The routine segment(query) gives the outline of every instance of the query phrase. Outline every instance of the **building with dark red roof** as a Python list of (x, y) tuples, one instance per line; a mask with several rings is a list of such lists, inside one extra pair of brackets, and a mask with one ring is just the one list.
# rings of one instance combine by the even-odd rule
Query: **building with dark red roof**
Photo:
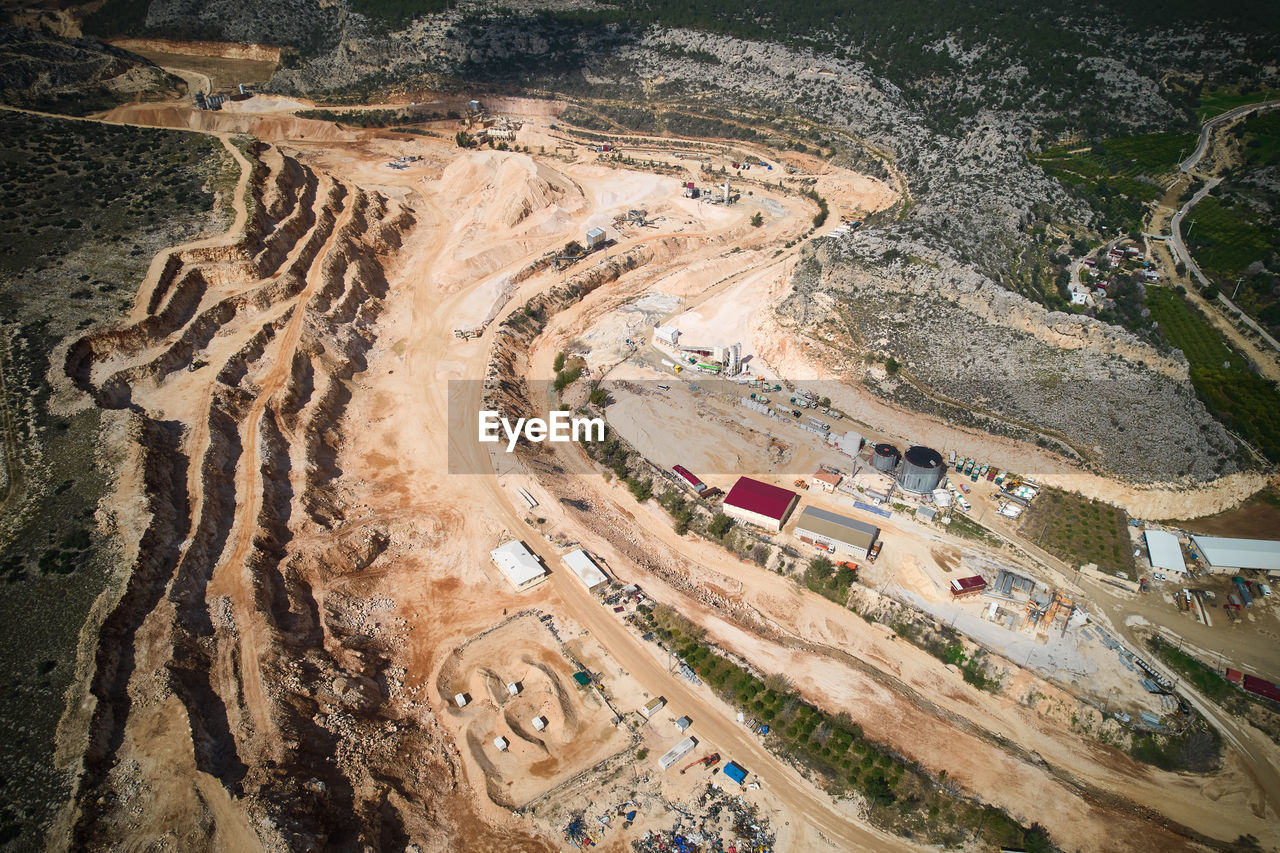
[(1280, 687), (1269, 681), (1250, 675), (1244, 675), (1242, 687), (1247, 691), (1275, 701), (1280, 702)]
[(672, 467), (673, 472), (698, 493), (704, 492), (707, 488), (707, 485), (681, 465), (677, 464)]
[(745, 477), (740, 477), (724, 499), (724, 514), (741, 521), (755, 525), (778, 533), (797, 504), (798, 494), (790, 490)]
[(985, 579), (980, 576), (973, 576), (951, 580), (950, 584), (951, 594), (953, 598), (958, 598), (981, 594), (985, 590), (987, 585)]

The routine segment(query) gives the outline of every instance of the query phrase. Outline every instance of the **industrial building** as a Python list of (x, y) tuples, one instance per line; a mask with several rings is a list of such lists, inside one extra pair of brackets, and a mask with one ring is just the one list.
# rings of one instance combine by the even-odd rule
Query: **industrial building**
[(841, 474), (822, 468), (813, 474), (812, 479), (819, 489), (828, 493), (833, 493), (843, 479)]
[(873, 468), (882, 472), (890, 472), (897, 466), (899, 458), (899, 451), (892, 444), (882, 443), (875, 446), (871, 455), (871, 463)]
[(848, 431), (839, 436), (828, 434), (828, 444), (834, 447), (839, 451), (849, 456), (856, 456), (860, 451), (864, 441), (861, 435), (853, 431)]
[(774, 532), (779, 532), (794, 509), (799, 497), (794, 491), (741, 476), (726, 496), (724, 502), (724, 513), (737, 520), (755, 525)]
[(1273, 572), (1280, 572), (1280, 541), (1255, 539), (1234, 538), (1193, 535), (1191, 539), (1214, 571), (1225, 571), (1238, 569), (1252, 569)]
[(599, 567), (590, 555), (584, 549), (577, 549), (566, 554), (562, 558), (564, 562), (590, 592), (595, 592), (607, 584), (608, 577)]
[(548, 573), (537, 556), (532, 553), (523, 542), (513, 540), (491, 551), (491, 557), (517, 591), (521, 591), (536, 585), (546, 578)]
[(822, 509), (810, 506), (804, 509), (796, 523), (795, 534), (801, 541), (831, 552), (842, 550), (864, 559), (875, 543), (880, 531), (875, 526)]
[(586, 247), (588, 251), (594, 251), (602, 247), (606, 244), (607, 240), (605, 232), (602, 228), (597, 227), (589, 230), (586, 234)]
[(930, 493), (940, 485), (945, 469), (942, 457), (936, 450), (922, 446), (912, 446), (906, 451), (898, 478), (899, 487), (907, 492), (920, 495)]
[(698, 478), (681, 465), (677, 464), (672, 467), (673, 472), (684, 482), (690, 487), (700, 494), (704, 492), (708, 487)]
[(1145, 536), (1150, 562), (1153, 568), (1173, 572), (1179, 574), (1186, 574), (1187, 569), (1177, 537), (1170, 533), (1162, 530), (1149, 529), (1145, 531)]
[(981, 595), (987, 586), (985, 579), (979, 575), (951, 580), (950, 585), (951, 597), (955, 599)]

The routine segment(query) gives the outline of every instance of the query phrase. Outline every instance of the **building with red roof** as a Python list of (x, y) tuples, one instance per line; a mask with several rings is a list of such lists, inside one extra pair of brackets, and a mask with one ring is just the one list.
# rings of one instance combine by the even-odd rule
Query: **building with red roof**
[(778, 533), (798, 502), (798, 495), (793, 491), (746, 477), (740, 477), (724, 499), (724, 513), (730, 517)]
[(679, 476), (683, 481), (701, 495), (707, 488), (706, 484), (686, 469), (684, 466), (677, 464), (672, 467), (673, 472)]
[(980, 594), (985, 590), (987, 585), (985, 579), (980, 576), (973, 576), (952, 580), (950, 584), (951, 594), (953, 599), (971, 596)]
[(1280, 687), (1269, 681), (1250, 675), (1244, 675), (1242, 685), (1245, 690), (1255, 694), (1275, 701), (1280, 702)]

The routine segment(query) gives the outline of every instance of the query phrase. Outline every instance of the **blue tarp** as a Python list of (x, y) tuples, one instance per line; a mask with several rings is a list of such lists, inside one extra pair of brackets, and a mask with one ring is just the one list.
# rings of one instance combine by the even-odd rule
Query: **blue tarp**
[(725, 766), (723, 772), (728, 777), (738, 784), (742, 784), (747, 774), (744, 768), (738, 765), (734, 762), (730, 761)]
[(891, 518), (893, 513), (889, 510), (883, 509), (866, 503), (861, 501), (855, 501), (854, 504), (856, 508), (860, 509), (885, 518)]

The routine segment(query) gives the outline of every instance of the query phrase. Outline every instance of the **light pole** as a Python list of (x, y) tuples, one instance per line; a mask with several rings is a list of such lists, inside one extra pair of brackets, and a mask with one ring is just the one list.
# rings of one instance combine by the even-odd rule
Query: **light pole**
[(1233, 289), (1232, 300), (1234, 301), (1238, 292), (1239, 287), (1244, 277), (1238, 277), (1235, 288)]

